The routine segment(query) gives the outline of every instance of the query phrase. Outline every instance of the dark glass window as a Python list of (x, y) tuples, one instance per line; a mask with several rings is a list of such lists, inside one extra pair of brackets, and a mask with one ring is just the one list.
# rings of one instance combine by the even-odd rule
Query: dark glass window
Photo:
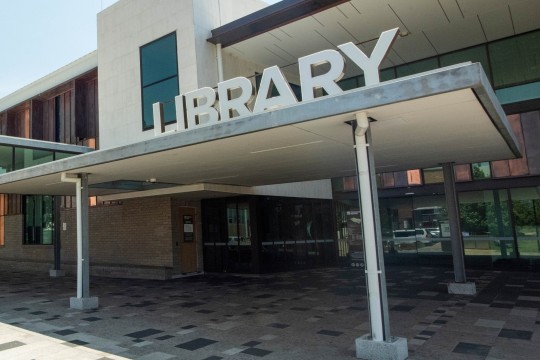
[(24, 244), (36, 244), (49, 245), (53, 243), (54, 219), (53, 212), (53, 197), (45, 195), (31, 195), (24, 197)]
[(540, 53), (540, 31), (536, 31), (530, 33), (494, 42), (489, 44), (490, 58), (493, 70), (493, 87), (504, 87), (532, 81), (540, 79), (540, 58), (538, 54)]
[(488, 162), (482, 162), (480, 163), (476, 163), (472, 164), (472, 176), (474, 180), (483, 179), (487, 179), (491, 178), (491, 172), (490, 163)]
[(9, 146), (0, 146), (0, 173), (4, 173), (8, 172), (13, 171), (13, 147)]
[(434, 57), (426, 59), (406, 64), (396, 67), (397, 76), (398, 78), (415, 74), (431, 70), (438, 68), (438, 59)]
[(176, 43), (176, 33), (173, 33), (152, 42), (140, 48), (141, 75), (142, 95), (143, 130), (153, 129), (153, 118), (152, 105), (157, 102), (162, 102), (164, 105), (164, 116), (165, 124), (169, 124), (176, 121), (176, 117), (174, 103), (175, 96), (179, 95), (178, 78), (177, 48)]
[(457, 64), (469, 61), (474, 62), (480, 62), (484, 70), (488, 77), (490, 77), (491, 70), (486, 46), (484, 45), (478, 46), (457, 51), (440, 56), (440, 63), (441, 67)]

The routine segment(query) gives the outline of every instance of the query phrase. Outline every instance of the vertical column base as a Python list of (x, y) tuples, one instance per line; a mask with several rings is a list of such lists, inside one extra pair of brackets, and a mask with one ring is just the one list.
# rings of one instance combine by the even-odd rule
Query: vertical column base
[(49, 276), (52, 277), (64, 277), (65, 275), (65, 271), (63, 270), (50, 269), (49, 272)]
[(378, 360), (405, 360), (408, 356), (407, 338), (392, 337), (390, 341), (375, 341), (371, 340), (371, 336), (368, 334), (358, 338), (355, 340), (356, 348), (356, 357), (361, 359)]
[(99, 302), (98, 297), (89, 297), (85, 298), (71, 297), (70, 300), (70, 308), (80, 310), (84, 310), (97, 309), (99, 306)]
[(469, 282), (461, 283), (451, 282), (447, 284), (448, 288), (448, 293), (450, 294), (465, 295), (476, 295), (477, 291), (476, 290), (476, 286), (474, 282)]

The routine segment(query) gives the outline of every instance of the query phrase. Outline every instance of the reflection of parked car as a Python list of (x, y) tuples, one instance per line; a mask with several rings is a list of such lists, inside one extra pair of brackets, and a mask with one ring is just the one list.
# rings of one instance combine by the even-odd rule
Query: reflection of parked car
[(427, 230), (422, 228), (419, 228), (415, 229), (409, 229), (397, 230), (393, 231), (393, 238), (396, 239), (411, 239), (424, 238), (429, 237), (428, 234)]

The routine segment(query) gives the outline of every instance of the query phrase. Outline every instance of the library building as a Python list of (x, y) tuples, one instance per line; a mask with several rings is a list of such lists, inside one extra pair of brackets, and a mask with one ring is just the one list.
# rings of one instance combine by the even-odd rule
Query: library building
[[(120, 0), (97, 15), (97, 50), (0, 99), (0, 265), (14, 269), (38, 269), (56, 276), (77, 274), (77, 296), (71, 299), (72, 308), (96, 308), (98, 300), (88, 295), (89, 275), (153, 279), (168, 279), (211, 272), (260, 273), (338, 266), (365, 268), (369, 292), (384, 289), (384, 264), (445, 265), (454, 269), (456, 280), (449, 292), (467, 293), (476, 291), (464, 278), (465, 268), (540, 271), (540, 3), (536, 0), (464, 1), (284, 0), (271, 6), (260, 0)], [(386, 324), (385, 291), (370, 307), (371, 321)], [(387, 340), (385, 329), (372, 326), (372, 340)]]

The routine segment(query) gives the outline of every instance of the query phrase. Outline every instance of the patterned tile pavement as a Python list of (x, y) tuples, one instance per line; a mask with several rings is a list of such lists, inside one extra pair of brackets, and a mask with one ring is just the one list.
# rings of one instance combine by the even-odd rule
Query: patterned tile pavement
[[(310, 359), (354, 359), (354, 338), (369, 332), (364, 275), (359, 269), (331, 268), (255, 276), (247, 275), (214, 274), (164, 281), (92, 278), (91, 294), (100, 297), (100, 308), (92, 311), (69, 310), (69, 297), (75, 295), (75, 278), (50, 278), (45, 274), (30, 272), (13, 272), (0, 266), (0, 359), (149, 359), (153, 360), (182, 359), (208, 360), (231, 359), (297, 360)], [(469, 280), (476, 282), (479, 294), (473, 297), (449, 295), (446, 291), (446, 283), (453, 278), (449, 268), (403, 267), (392, 266), (387, 268), (389, 304), (392, 335), (408, 338), (410, 359), (537, 359), (540, 352), (540, 273), (483, 271), (468, 271)], [(79, 350), (81, 355), (70, 355)]]

